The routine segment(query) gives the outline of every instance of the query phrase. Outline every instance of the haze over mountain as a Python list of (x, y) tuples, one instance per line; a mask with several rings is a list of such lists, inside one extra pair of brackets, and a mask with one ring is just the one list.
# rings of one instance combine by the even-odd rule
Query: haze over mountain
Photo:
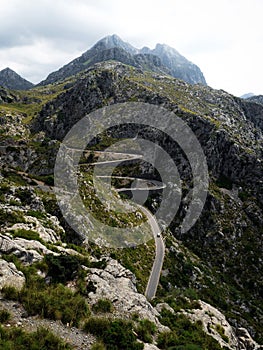
[(199, 83), (206, 85), (205, 79), (200, 69), (181, 55), (174, 49), (166, 45), (159, 44), (158, 43), (153, 51), (146, 47), (140, 50), (125, 42), (121, 38), (116, 35), (112, 35), (104, 38), (99, 41), (90, 49), (77, 58), (72, 61), (61, 68), (59, 70), (48, 75), (47, 79), (43, 80), (39, 85), (47, 85), (66, 78), (86, 69), (96, 63), (109, 60), (114, 60), (139, 68), (146, 70), (150, 70), (159, 73), (168, 74), (172, 76), (183, 80), (191, 84), (195, 84)]
[(8, 67), (0, 71), (0, 86), (11, 89), (18, 90), (26, 90), (31, 88), (35, 85), (34, 84), (21, 77), (21, 76), (14, 71)]

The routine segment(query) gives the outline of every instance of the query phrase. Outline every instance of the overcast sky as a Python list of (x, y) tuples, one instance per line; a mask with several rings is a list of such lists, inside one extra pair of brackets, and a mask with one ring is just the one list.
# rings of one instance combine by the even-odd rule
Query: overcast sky
[(44, 79), (50, 73), (75, 58), (88, 49), (97, 41), (106, 35), (117, 34), (124, 40), (139, 48), (146, 46), (153, 48), (157, 42), (167, 44), (175, 48), (188, 59), (200, 67), (209, 85), (214, 88), (223, 89), (237, 96), (250, 92), (257, 94), (263, 94), (263, 0), (103, 0), (0, 0), (0, 70), (8, 66), (30, 81), (36, 83)]

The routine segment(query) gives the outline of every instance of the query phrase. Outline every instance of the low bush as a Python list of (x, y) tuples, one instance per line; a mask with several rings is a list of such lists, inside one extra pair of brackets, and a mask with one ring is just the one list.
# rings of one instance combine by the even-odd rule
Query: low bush
[(12, 233), (13, 237), (17, 237), (22, 238), (28, 240), (34, 240), (42, 242), (42, 241), (39, 236), (39, 234), (35, 231), (31, 230), (27, 230), (22, 228), (12, 231)]
[(29, 315), (35, 315), (37, 314), (43, 317), (61, 321), (66, 324), (67, 323), (74, 326), (78, 326), (81, 319), (87, 317), (89, 314), (89, 309), (84, 298), (80, 295), (71, 291), (71, 290), (61, 284), (48, 286), (43, 286), (42, 282), (29, 286), (25, 286), (20, 293), (20, 300), (27, 311)]
[(93, 305), (92, 310), (96, 313), (100, 313), (98, 312), (105, 313), (109, 313), (113, 311), (113, 306), (111, 301), (107, 299), (99, 299), (96, 304)]
[(4, 323), (10, 320), (11, 316), (11, 315), (8, 311), (3, 309), (4, 310), (0, 310), (0, 323)]
[(48, 269), (47, 274), (52, 278), (52, 282), (59, 283), (64, 283), (73, 279), (75, 278), (78, 273), (81, 267), (81, 263), (77, 256), (65, 255), (54, 256), (53, 254), (49, 254), (45, 256), (44, 260), (47, 265)]
[(15, 287), (11, 286), (4, 286), (1, 290), (1, 292), (3, 295), (5, 299), (12, 300), (17, 300), (19, 296), (19, 292), (18, 291)]
[(12, 226), (12, 224), (19, 223), (25, 223), (25, 219), (23, 213), (19, 211), (15, 211), (11, 212), (11, 213), (4, 209), (0, 208), (0, 225), (5, 225)]
[(136, 337), (134, 333), (133, 326), (132, 322), (125, 321), (120, 319), (116, 319), (112, 320), (101, 318), (95, 318), (91, 317), (84, 325), (84, 330), (97, 336), (105, 345), (107, 350), (142, 350), (144, 346), (143, 344), (138, 342)]
[(138, 338), (144, 342), (148, 343), (152, 343), (153, 339), (153, 335), (154, 335), (156, 331), (156, 327), (154, 323), (146, 319), (142, 320), (141, 320), (136, 328), (136, 332), (138, 336)]
[(73, 347), (63, 341), (48, 330), (44, 328), (40, 328), (35, 332), (31, 333), (27, 333), (20, 328), (11, 328), (7, 329), (0, 326), (0, 348), (3, 350), (39, 350), (37, 349), (46, 350), (73, 350)]
[(57, 320), (61, 320), (64, 324), (68, 323), (71, 325), (78, 326), (80, 321), (90, 315), (90, 311), (84, 297), (77, 292), (73, 292), (68, 288), (61, 284), (49, 285), (46, 284), (44, 279), (37, 276), (33, 274), (26, 274), (26, 283), (19, 293), (14, 287), (6, 287), (2, 288), (2, 294), (7, 299), (16, 300), (22, 303), (29, 315), (39, 315), (42, 317)]
[(97, 342), (93, 344), (91, 348), (91, 350), (106, 350), (106, 349), (105, 345), (101, 342)]
[(185, 316), (181, 314), (173, 314), (167, 310), (163, 310), (161, 313), (161, 323), (164, 325), (169, 327), (172, 331), (160, 333), (157, 339), (157, 346), (161, 349), (185, 349), (194, 350), (209, 349), (218, 350), (222, 349), (218, 342), (210, 336), (204, 332), (200, 323), (193, 323)]

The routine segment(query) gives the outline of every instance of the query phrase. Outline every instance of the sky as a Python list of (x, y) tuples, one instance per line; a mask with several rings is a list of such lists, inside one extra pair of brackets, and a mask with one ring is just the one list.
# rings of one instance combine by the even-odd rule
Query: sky
[(56, 70), (80, 55), (94, 45), (96, 41), (107, 35), (116, 34), (129, 43), (138, 48), (145, 46), (152, 48), (158, 43), (164, 43), (173, 47), (189, 60), (198, 65), (204, 75), (209, 86), (218, 89), (222, 89), (237, 96), (251, 92), (257, 95), (263, 95), (263, 23), (262, 19), (263, 9), (263, 0), (124, 0), (0, 0), (0, 70), (9, 67), (33, 83), (37, 83), (46, 78), (49, 73)]

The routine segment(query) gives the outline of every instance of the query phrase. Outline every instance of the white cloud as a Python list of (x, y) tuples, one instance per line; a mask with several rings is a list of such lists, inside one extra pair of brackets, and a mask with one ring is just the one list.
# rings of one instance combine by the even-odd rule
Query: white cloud
[(137, 47), (148, 46), (153, 47), (157, 42), (166, 43), (174, 47), (181, 53), (193, 62), (200, 66), (208, 82), (212, 87), (221, 88), (238, 95), (248, 91), (263, 95), (263, 73), (261, 67), (263, 59), (262, 37), (263, 33), (262, 22), (263, 4), (262, 0), (155, 0), (135, 0), (131, 1), (115, 0), (40, 0), (36, 1), (26, 0), (11, 0), (1, 3), (0, 24), (0, 69), (9, 66), (25, 77), (35, 82), (45, 78), (47, 74), (68, 62), (87, 49), (103, 36), (115, 33)]

